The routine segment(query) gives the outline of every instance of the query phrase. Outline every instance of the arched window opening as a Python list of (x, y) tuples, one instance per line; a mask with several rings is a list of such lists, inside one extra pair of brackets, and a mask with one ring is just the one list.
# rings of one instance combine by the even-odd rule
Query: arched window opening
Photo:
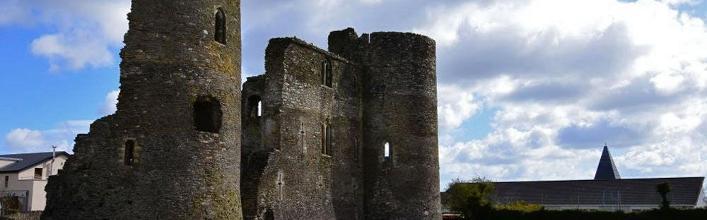
[(214, 31), (216, 41), (222, 44), (226, 44), (226, 17), (224, 12), (222, 8), (219, 8), (215, 16), (215, 33)]
[(328, 87), (332, 87), (333, 83), (333, 79), (332, 66), (330, 60), (329, 61), (328, 59), (324, 61), (322, 65), (322, 84), (323, 84)]
[(260, 97), (255, 95), (248, 98), (248, 115), (250, 118), (254, 118), (261, 117), (263, 113), (263, 111), (262, 102)]
[(132, 166), (134, 164), (135, 156), (135, 141), (133, 140), (128, 140), (125, 142), (124, 155), (124, 164), (128, 166)]
[(194, 125), (197, 131), (207, 132), (214, 133), (219, 133), (221, 128), (222, 120), (222, 114), (220, 102), (213, 97), (199, 97), (194, 104), (194, 112), (193, 116), (194, 120)]
[(385, 161), (389, 161), (392, 157), (392, 150), (390, 144), (391, 143), (386, 142), (384, 145), (384, 159)]

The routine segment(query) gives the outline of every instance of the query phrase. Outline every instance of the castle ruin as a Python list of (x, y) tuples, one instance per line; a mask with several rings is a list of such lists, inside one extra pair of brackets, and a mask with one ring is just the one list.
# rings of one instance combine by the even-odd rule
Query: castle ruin
[(51, 177), (47, 189), (47, 205), (43, 219), (387, 219), (441, 219), (440, 207), (436, 96), (435, 43), (429, 37), (408, 33), (382, 32), (359, 35), (352, 29), (331, 32), (327, 51), (295, 38), (277, 38), (270, 41), (266, 51), (265, 74), (248, 78), (241, 91), (240, 0), (133, 0), (129, 17), (130, 26), (121, 55), (121, 90), (116, 113), (93, 122), (89, 134), (77, 135), (74, 153), (58, 176)]

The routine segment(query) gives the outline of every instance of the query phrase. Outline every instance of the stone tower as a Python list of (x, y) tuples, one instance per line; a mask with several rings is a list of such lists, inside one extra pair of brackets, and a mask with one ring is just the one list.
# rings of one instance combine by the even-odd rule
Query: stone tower
[(364, 89), (363, 99), (364, 113), (364, 178), (366, 214), (370, 219), (440, 219), (438, 144), (437, 131), (435, 42), (428, 37), (409, 33), (380, 32), (371, 34), (363, 62), (366, 68), (363, 79)]
[(47, 207), (42, 217), (46, 219), (242, 219), (239, 186), (240, 164), (240, 75), (241, 71), (240, 0), (133, 0), (129, 17), (130, 29), (125, 36), (125, 47), (121, 52), (121, 88), (117, 113), (93, 122), (90, 134), (77, 136), (73, 156), (59, 175), (51, 178), (47, 187), (48, 197)]
[(359, 36), (352, 28), (329, 34), (329, 51), (323, 50), (296, 38), (272, 38), (266, 52), (266, 74), (249, 78), (243, 87), (242, 106), (243, 146), (242, 150), (243, 172), (242, 189), (245, 219), (371, 219), (441, 219), (437, 136), (435, 42), (430, 38), (412, 33), (378, 32)]

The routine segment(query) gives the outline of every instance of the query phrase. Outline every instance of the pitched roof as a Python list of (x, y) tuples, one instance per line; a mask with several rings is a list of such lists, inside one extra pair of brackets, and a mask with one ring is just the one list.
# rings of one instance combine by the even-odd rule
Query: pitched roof
[[(16, 159), (17, 161), (4, 167), (0, 167), (0, 173), (8, 173), (21, 171), (46, 161), (52, 159), (52, 152), (43, 152), (39, 153), (14, 154), (0, 155), (0, 158), (7, 158)], [(63, 151), (57, 151), (56, 154), (57, 156), (62, 155), (69, 156), (69, 154)]]
[(597, 180), (607, 180), (620, 179), (619, 173), (612, 158), (607, 146), (605, 145), (603, 149), (601, 157), (596, 171), (594, 179)]
[(494, 182), (495, 189), (494, 200), (501, 203), (516, 201), (523, 201), (536, 204), (551, 205), (565, 205), (570, 204), (593, 205), (658, 205), (662, 200), (656, 189), (657, 184), (670, 183), (672, 190), (668, 196), (672, 205), (697, 205), (702, 189), (704, 177), (686, 177), (684, 178), (659, 178), (637, 179), (593, 180), (540, 181), (520, 182)]

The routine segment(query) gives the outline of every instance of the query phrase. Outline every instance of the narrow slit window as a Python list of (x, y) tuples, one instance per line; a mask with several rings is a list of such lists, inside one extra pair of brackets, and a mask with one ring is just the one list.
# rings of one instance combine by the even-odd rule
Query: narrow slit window
[(322, 82), (325, 86), (330, 87), (332, 87), (333, 83), (333, 79), (332, 66), (330, 60), (329, 61), (328, 59), (324, 61), (322, 65)]
[(124, 157), (124, 164), (128, 166), (132, 166), (133, 165), (135, 161), (135, 141), (133, 140), (128, 140), (125, 142)]
[(194, 125), (197, 131), (207, 132), (214, 133), (219, 133), (221, 128), (222, 120), (222, 114), (220, 102), (214, 98), (210, 97), (199, 97), (193, 106), (194, 110)]
[(321, 149), (321, 153), (326, 155), (327, 153), (326, 145), (327, 141), (328, 134), (327, 133), (327, 127), (326, 125), (322, 125), (321, 131), (322, 130), (321, 142), (322, 146)]
[(353, 150), (353, 157), (354, 161), (358, 161), (359, 159), (359, 143), (358, 138), (354, 137)]
[(214, 31), (216, 41), (222, 44), (226, 44), (226, 17), (224, 12), (222, 8), (219, 8), (215, 16), (215, 33)]
[(258, 96), (249, 96), (248, 101), (247, 114), (248, 114), (250, 118), (256, 118), (262, 116), (263, 112), (263, 108), (261, 98)]
[(391, 159), (391, 152), (392, 154), (390, 145), (387, 141), (384, 145), (384, 160), (387, 161)]
[(327, 138), (326, 147), (326, 153), (327, 155), (331, 155), (331, 150), (333, 143), (333, 136), (332, 127), (329, 125), (327, 125), (326, 133), (327, 135), (326, 140)]
[(331, 155), (331, 147), (333, 139), (332, 134), (332, 129), (330, 125), (329, 124), (326, 124), (322, 125), (322, 148), (321, 153), (325, 155)]
[(7, 188), (9, 187), (9, 176), (5, 176), (4, 183), (4, 187)]

